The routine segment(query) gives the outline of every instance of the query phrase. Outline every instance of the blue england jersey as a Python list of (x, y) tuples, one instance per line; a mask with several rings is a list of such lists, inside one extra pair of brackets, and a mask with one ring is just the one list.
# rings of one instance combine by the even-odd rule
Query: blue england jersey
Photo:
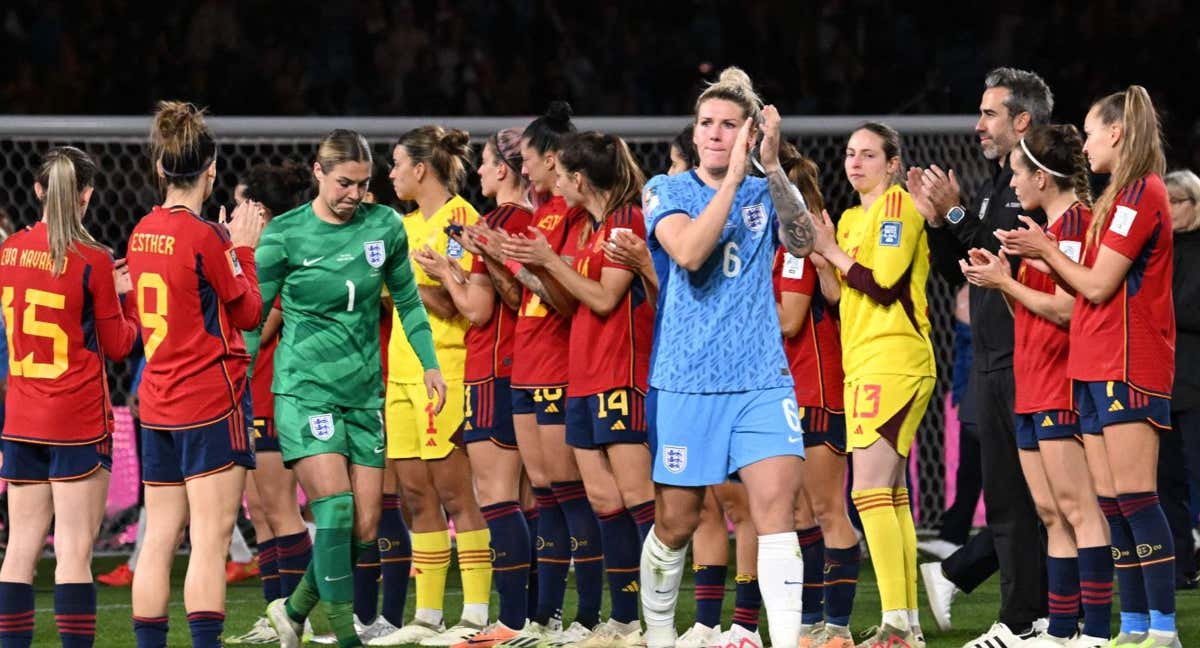
[(659, 175), (648, 181), (643, 193), (643, 207), (648, 239), (660, 281), (659, 307), (650, 378), (652, 388), (684, 393), (729, 393), (794, 386), (783, 347), (771, 278), (775, 250), (778, 245), (777, 218), (765, 178), (747, 177), (737, 190), (725, 227), (710, 257), (693, 273), (673, 262), (655, 239), (655, 227), (662, 218), (680, 212), (695, 220), (716, 194), (693, 171), (672, 176)]

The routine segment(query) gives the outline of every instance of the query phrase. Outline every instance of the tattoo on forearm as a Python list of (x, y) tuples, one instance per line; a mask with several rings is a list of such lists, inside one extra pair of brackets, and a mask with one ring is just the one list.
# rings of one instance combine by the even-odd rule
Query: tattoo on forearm
[(540, 297), (544, 301), (549, 302), (550, 298), (549, 293), (539, 278), (526, 268), (522, 267), (515, 275), (516, 279), (529, 290)]
[(813, 220), (798, 189), (791, 183), (781, 167), (767, 174), (769, 190), (780, 221), (780, 236), (787, 250), (795, 256), (804, 257), (812, 252), (815, 236)]

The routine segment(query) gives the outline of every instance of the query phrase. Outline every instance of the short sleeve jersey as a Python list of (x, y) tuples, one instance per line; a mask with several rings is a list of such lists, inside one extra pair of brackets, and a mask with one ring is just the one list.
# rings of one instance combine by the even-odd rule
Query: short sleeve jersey
[[(511, 385), (516, 388), (566, 386), (568, 379), (568, 348), (570, 337), (570, 318), (560, 314), (541, 300), (539, 296), (526, 288), (523, 295), (515, 331), (514, 345), (522, 352), (515, 354)], [(535, 210), (531, 221), (547, 238), (551, 247), (560, 254), (570, 254), (567, 232), (578, 219), (587, 217), (583, 210), (568, 207), (562, 196), (553, 196)]]
[(266, 227), (256, 253), (264, 301), (280, 293), (284, 324), (276, 358), (273, 392), (312, 401), (362, 409), (380, 409), (383, 391), (380, 334), (380, 299), (385, 283), (397, 304), (417, 291), (405, 231), (400, 215), (388, 206), (362, 203), (347, 222), (337, 225), (320, 220), (310, 202), (274, 218)]
[[(113, 284), (113, 261), (107, 252), (80, 243), (68, 250), (62, 274), (54, 276), (46, 225), (42, 222), (9, 236), (0, 250), (0, 286), (9, 369), (3, 439), (58, 445), (79, 445), (99, 442), (111, 434), (113, 423), (103, 349), (118, 341), (122, 358), (128, 352), (136, 336), (133, 320), (127, 320)], [(117, 324), (123, 340), (100, 339), (112, 330), (111, 324)]]
[(802, 407), (820, 407), (836, 412), (843, 411), (844, 406), (840, 335), (835, 310), (827, 303), (819, 289), (816, 268), (809, 259), (794, 256), (780, 246), (775, 258), (773, 277), (776, 300), (782, 303), (782, 293), (796, 293), (811, 296), (810, 306), (799, 331), (793, 337), (784, 339), (784, 347), (793, 377), (798, 405)]
[(1094, 265), (1100, 246), (1108, 247), (1131, 260), (1132, 264), (1113, 296), (1102, 304), (1092, 304), (1081, 296), (1077, 297), (1070, 329), (1072, 341), (1068, 372), (1072, 378), (1085, 381), (1124, 381), (1146, 392), (1169, 398), (1172, 390), (1175, 366), (1175, 321), (1172, 291), (1173, 255), (1172, 225), (1167, 191), (1160, 175), (1153, 174), (1142, 178), (1121, 189), (1112, 209), (1106, 216), (1099, 245), (1089, 245), (1084, 253), (1084, 264), (1090, 267)]
[[(581, 302), (571, 322), (568, 396), (581, 397), (624, 387), (646, 391), (654, 322), (654, 308), (639, 277), (635, 275), (630, 286), (612, 311), (606, 315), (600, 315)], [(615, 229), (623, 227), (642, 239), (645, 235), (645, 225), (640, 206), (626, 206), (615, 211), (598, 225), (590, 216), (579, 221), (569, 236), (583, 239), (574, 260), (574, 268), (580, 275), (599, 283), (604, 268), (617, 268), (633, 272), (631, 268), (610, 262), (604, 252), (606, 243)]]
[[(466, 333), (466, 348), (465, 381), (469, 383), (480, 383), (496, 378), (507, 378), (512, 376), (514, 330), (517, 319), (517, 311), (507, 306), (497, 296), (491, 318), (483, 325), (470, 327)], [(510, 235), (524, 234), (531, 221), (532, 212), (519, 205), (505, 204), (498, 207), (484, 217), (490, 228), (506, 230)], [(489, 272), (481, 256), (476, 255), (472, 261), (471, 274), (487, 276)]]
[[(666, 282), (660, 278), (661, 308), (656, 334), (657, 338), (649, 382), (654, 388), (683, 393), (732, 393), (794, 386), (783, 349), (771, 280), (777, 237), (777, 218), (765, 179), (747, 176), (738, 188), (723, 231), (711, 255), (694, 273), (671, 261)], [(678, 213), (695, 220), (717, 193), (693, 171), (670, 176), (661, 175), (650, 179), (643, 191), (643, 211), (648, 235), (655, 236), (655, 228), (662, 219)]]
[[(1069, 330), (1032, 312), (1019, 301), (1012, 300), (1015, 332), (1014, 364), (1015, 390), (1015, 412), (1024, 414), (1050, 410), (1069, 410), (1074, 408), (1071, 382), (1067, 374), (1069, 347)], [(1077, 202), (1045, 230), (1058, 241), (1059, 249), (1077, 263), (1081, 257), (1083, 244), (1092, 215), (1085, 205)], [(1054, 294), (1057, 286), (1052, 277), (1022, 261), (1017, 272), (1017, 279), (1021, 284), (1040, 292)]]
[(924, 219), (917, 211), (909, 194), (898, 185), (890, 188), (865, 210), (859, 205), (846, 210), (839, 221), (837, 231), (838, 245), (857, 263), (870, 271), (871, 281), (890, 296), (890, 303), (884, 303), (866, 292), (852, 287), (843, 278), (843, 289), (839, 306), (844, 370), (847, 380), (853, 380), (866, 375), (889, 374), (925, 377), (934, 376), (936, 371), (931, 341), (925, 288), (930, 266)]
[(185, 429), (208, 425), (225, 417), (240, 407), (250, 360), (241, 334), (230, 322), (228, 304), (253, 291), (241, 267), (224, 226), (207, 220), (185, 208), (157, 206), (139, 221), (129, 239), (127, 258), (139, 311), (142, 338), (147, 361), (139, 389), (141, 425), (155, 429)]
[[(427, 246), (437, 253), (453, 258), (465, 272), (470, 272), (473, 256), (444, 232), (450, 223), (465, 226), (476, 224), (480, 216), (473, 206), (460, 196), (455, 195), (427, 219), (420, 209), (407, 214), (403, 220), (411, 252)], [(459, 313), (446, 320), (431, 312), (428, 315), (436, 352), (445, 380), (454, 383), (463, 381), (466, 356), (465, 334), (471, 323)], [(388, 380), (393, 383), (406, 384), (421, 384), (424, 379), (424, 369), (404, 334), (398, 314), (393, 313), (392, 335), (388, 345)], [(427, 275), (419, 265), (414, 263), (412, 269), (418, 286), (440, 287), (441, 283)]]

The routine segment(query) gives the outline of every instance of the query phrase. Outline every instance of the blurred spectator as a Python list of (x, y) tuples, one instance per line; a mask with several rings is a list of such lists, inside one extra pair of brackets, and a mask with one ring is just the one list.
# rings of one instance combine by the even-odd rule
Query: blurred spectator
[(1200, 177), (1188, 169), (1168, 173), (1164, 179), (1168, 190), (1174, 234), (1174, 274), (1173, 291), (1176, 320), (1176, 372), (1171, 415), (1173, 432), (1161, 436), (1159, 468), (1159, 490), (1165, 512), (1171, 525), (1176, 548), (1176, 580), (1179, 587), (1193, 588), (1197, 587), (1197, 567), (1193, 534), (1200, 502), (1200, 367), (1194, 360), (1200, 356), (1200, 209), (1196, 206), (1200, 196)]
[[(150, 14), (131, 1), (70, 3), (63, 0), (7, 0), (0, 9), (0, 51), (7, 74), (0, 76), (0, 103), (8, 113), (144, 114), (158, 97), (177, 96), (209, 105), (217, 114), (350, 115), (505, 115), (537, 113), (550, 98), (566, 98), (584, 114), (686, 114), (690, 111), (698, 67), (707, 64), (706, 80), (727, 64), (741, 64), (784, 114), (973, 113), (978, 77), (999, 64), (1042, 72), (1061, 100), (1056, 120), (1079, 123), (1094, 98), (1135, 81), (1150, 88), (1163, 113), (1177, 163), (1191, 163), (1200, 137), (1189, 122), (1171, 117), (1200, 114), (1200, 95), (1175, 82), (1175, 71), (1160, 60), (1196, 60), (1200, 42), (1178, 26), (1200, 23), (1200, 5), (1176, 0), (1148, 3), (1090, 3), (1077, 10), (1017, 0), (999, 21), (979, 21), (968, 6), (847, 0), (805, 3), (770, 0), (746, 4), (696, 0), (651, 3), (622, 0), (572, 4), (566, 12), (559, 3), (518, 0), (370, 0), (348, 4), (300, 2), (285, 9), (267, 0), (200, 0), (190, 3), (165, 3)], [(1108, 43), (1135, 41), (1134, 56)], [(1070, 42), (1045, 36), (1071, 32)]]

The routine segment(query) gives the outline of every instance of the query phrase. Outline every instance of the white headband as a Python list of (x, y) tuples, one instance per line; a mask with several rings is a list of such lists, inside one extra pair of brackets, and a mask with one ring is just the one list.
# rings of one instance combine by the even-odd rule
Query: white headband
[(1043, 164), (1034, 157), (1027, 146), (1023, 137), (1020, 141), (1020, 145), (1026, 158), (1043, 171), (1055, 177), (1064, 178), (1068, 178), (1068, 175), (1052, 170)]

